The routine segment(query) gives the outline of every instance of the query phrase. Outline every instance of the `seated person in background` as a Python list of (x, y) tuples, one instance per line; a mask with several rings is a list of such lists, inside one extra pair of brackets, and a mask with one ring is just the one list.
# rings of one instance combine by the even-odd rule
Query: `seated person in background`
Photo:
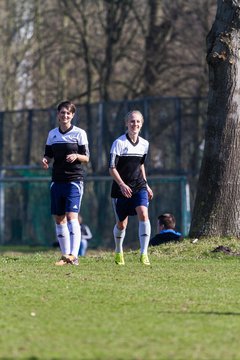
[(79, 256), (85, 256), (88, 246), (88, 242), (91, 238), (92, 240), (92, 234), (90, 229), (89, 226), (83, 223), (83, 219), (81, 215), (79, 214), (78, 218), (79, 220), (81, 232), (81, 239), (79, 251)]
[(176, 222), (175, 218), (172, 214), (168, 213), (167, 213), (160, 215), (158, 218), (158, 225), (159, 233), (152, 238), (150, 240), (149, 246), (155, 246), (169, 242), (174, 241), (179, 241), (183, 240), (183, 237), (181, 233), (175, 231)]

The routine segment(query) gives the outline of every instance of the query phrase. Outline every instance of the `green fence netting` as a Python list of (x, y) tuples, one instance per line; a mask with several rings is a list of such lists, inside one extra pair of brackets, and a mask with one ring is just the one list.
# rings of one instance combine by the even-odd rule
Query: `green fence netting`
[[(49, 174), (42, 170), (36, 169), (18, 168), (20, 169), (2, 170), (0, 181), (0, 243), (3, 245), (21, 245), (44, 246), (52, 246), (55, 241), (55, 229), (54, 222), (50, 213), (50, 179)], [(89, 248), (101, 248), (114, 249), (114, 243), (112, 233), (115, 221), (112, 209), (110, 194), (111, 182), (111, 178), (106, 176), (88, 177), (85, 183), (85, 190), (82, 202), (81, 213), (85, 222), (89, 225), (93, 234), (93, 238), (89, 244)], [(182, 176), (164, 177), (153, 176), (148, 178), (149, 185), (153, 188), (154, 198), (150, 203), (149, 210), (150, 219), (152, 226), (152, 236), (157, 232), (157, 216), (164, 212), (171, 212), (175, 215), (177, 222), (177, 228), (187, 237), (190, 220), (190, 211), (189, 188), (186, 177)], [(126, 235), (125, 246), (133, 249), (138, 248), (138, 223), (136, 217), (130, 217), (128, 229)]]

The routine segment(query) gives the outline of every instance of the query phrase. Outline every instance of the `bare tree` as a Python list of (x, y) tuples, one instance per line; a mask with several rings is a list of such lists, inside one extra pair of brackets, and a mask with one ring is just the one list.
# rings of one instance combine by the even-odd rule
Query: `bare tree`
[(166, 96), (197, 96), (206, 96), (207, 92), (207, 75), (204, 52), (205, 46), (205, 38), (209, 30), (212, 19), (215, 13), (215, 0), (198, 0), (194, 1), (188, 0), (178, 0), (171, 2), (164, 0), (149, 1), (149, 6), (148, 29), (145, 35), (146, 49), (145, 59), (146, 63), (144, 75), (145, 81), (143, 90), (143, 94), (160, 94)]
[(13, 0), (0, 3), (1, 10), (0, 15), (0, 44), (1, 48), (0, 63), (2, 86), (0, 97), (3, 109), (10, 109), (54, 106), (63, 98), (68, 98), (76, 102), (89, 104), (94, 102), (111, 100), (130, 99), (143, 96), (160, 96), (205, 96), (207, 91), (207, 75), (203, 52), (203, 40), (207, 32), (215, 0), (176, 0), (172, 2), (165, 0), (113, 0), (98, 0), (94, 1), (78, 0)]
[(240, 120), (239, 97), (240, 88), (239, 73), (240, 69), (239, 48), (240, 24), (240, 0), (218, 0), (217, 15), (207, 38), (207, 59), (209, 67), (209, 83), (208, 116), (205, 140), (205, 149), (200, 173), (197, 193), (190, 232), (190, 236), (240, 236), (240, 165), (239, 161), (240, 141)]
[(1, 82), (0, 103), (2, 104), (2, 108), (10, 110), (14, 109), (16, 106), (23, 107), (28, 100), (26, 95), (28, 86), (26, 76), (23, 75), (27, 60), (29, 45), (29, 35), (31, 32), (31, 28), (28, 20), (31, 7), (30, 0), (28, 4), (29, 8), (23, 0), (17, 1), (14, 0), (10, 2), (0, 2), (0, 12), (1, 16), (0, 27), (1, 38), (0, 47), (0, 70)]
[(150, 95), (154, 95), (156, 86), (156, 83), (161, 75), (162, 71), (166, 71), (166, 67), (169, 62), (167, 59), (168, 53), (168, 45), (173, 39), (173, 28), (172, 24), (175, 20), (174, 17), (171, 18), (164, 16), (164, 6), (162, 0), (151, 0), (147, 2), (149, 7), (148, 28), (147, 33), (145, 37), (145, 60), (144, 79), (144, 83), (143, 94), (148, 96)]

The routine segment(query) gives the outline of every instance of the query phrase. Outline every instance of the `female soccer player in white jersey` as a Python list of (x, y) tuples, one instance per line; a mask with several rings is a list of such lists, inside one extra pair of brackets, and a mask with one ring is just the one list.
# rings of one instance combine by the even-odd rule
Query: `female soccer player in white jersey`
[(127, 132), (115, 140), (112, 145), (110, 153), (110, 158), (109, 171), (113, 179), (111, 194), (113, 207), (116, 219), (116, 223), (113, 231), (115, 243), (115, 263), (119, 265), (124, 265), (123, 244), (128, 220), (128, 216), (137, 215), (139, 223), (140, 258), (140, 262), (145, 265), (150, 265), (147, 252), (150, 237), (151, 227), (148, 214), (148, 206), (149, 202), (153, 197), (153, 193), (147, 182), (144, 164), (149, 146), (149, 142), (138, 135), (144, 122), (142, 114), (137, 110), (133, 110), (126, 115), (125, 120), (127, 128)]
[(54, 215), (55, 220), (56, 236), (59, 243), (62, 254), (60, 261), (56, 262), (56, 265), (63, 265), (67, 264), (78, 265), (78, 255), (81, 238), (80, 225), (78, 219), (83, 193), (83, 184), (84, 172), (82, 164), (89, 162), (89, 154), (87, 134), (84, 130), (71, 124), (76, 108), (74, 104), (68, 101), (64, 101), (59, 104), (57, 110), (57, 115), (59, 122), (59, 127), (53, 129), (49, 132), (45, 148), (45, 152), (42, 163), (44, 169), (48, 169), (52, 159), (54, 160), (52, 172), (51, 195), (51, 214)]

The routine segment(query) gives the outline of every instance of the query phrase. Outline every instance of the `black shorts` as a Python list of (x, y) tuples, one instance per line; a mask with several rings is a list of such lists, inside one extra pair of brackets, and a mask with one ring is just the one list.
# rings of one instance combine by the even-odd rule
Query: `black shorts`
[(112, 203), (115, 215), (117, 221), (123, 221), (126, 217), (131, 216), (137, 215), (136, 211), (136, 207), (141, 206), (149, 207), (149, 202), (148, 193), (146, 189), (143, 189), (138, 192), (134, 194), (133, 194), (131, 198), (114, 198), (112, 199)]

